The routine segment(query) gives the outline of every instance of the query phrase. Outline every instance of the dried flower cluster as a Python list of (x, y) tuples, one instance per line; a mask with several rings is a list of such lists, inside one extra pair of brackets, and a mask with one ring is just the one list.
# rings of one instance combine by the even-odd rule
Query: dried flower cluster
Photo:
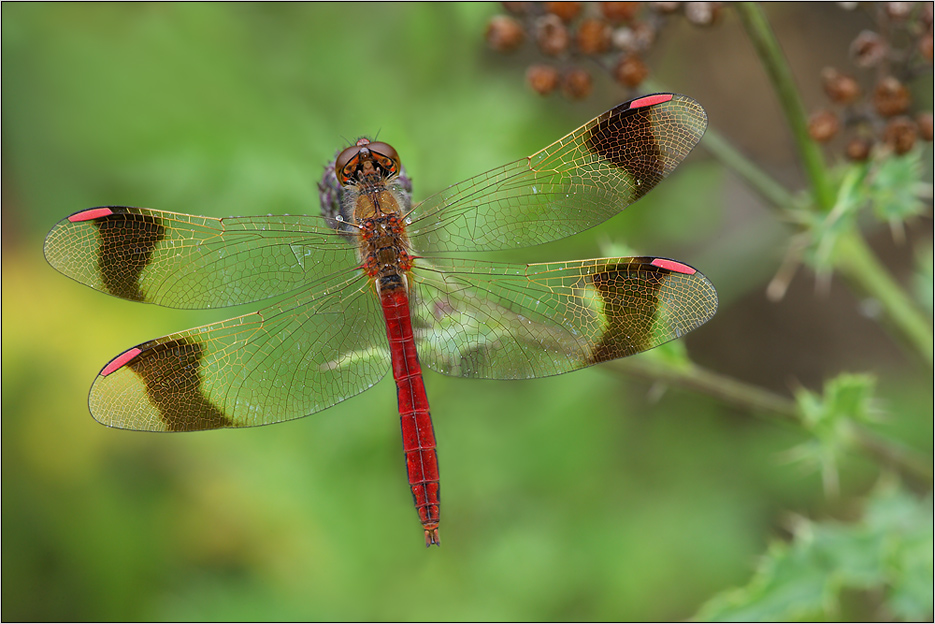
[(486, 38), (491, 48), (500, 52), (509, 52), (519, 49), (526, 41), (533, 42), (540, 54), (549, 58), (551, 62), (531, 65), (526, 72), (527, 83), (538, 93), (547, 95), (560, 88), (563, 94), (570, 99), (580, 99), (589, 96), (592, 86), (592, 75), (583, 65), (593, 66), (595, 62), (624, 87), (636, 88), (648, 77), (649, 70), (643, 59), (654, 43), (660, 30), (670, 16), (683, 15), (690, 23), (700, 26), (709, 26), (718, 20), (722, 2), (605, 2), (595, 3), (573, 2), (503, 2), (507, 15), (496, 15), (488, 24)]
[[(824, 90), (832, 106), (812, 113), (808, 128), (813, 139), (825, 143), (844, 131), (846, 135), (845, 156), (852, 161), (866, 161), (875, 145), (901, 156), (913, 148), (919, 138), (932, 142), (932, 112), (914, 112), (912, 95), (908, 86), (915, 78), (923, 74), (931, 75), (933, 54), (933, 4), (926, 2), (883, 2), (859, 5), (861, 9), (872, 11), (876, 21), (876, 30), (864, 30), (851, 42), (850, 53), (853, 64), (864, 73), (863, 79), (872, 86), (865, 90), (858, 79), (835, 68), (825, 68), (820, 75)], [(858, 9), (858, 3), (839, 3), (846, 10)]]

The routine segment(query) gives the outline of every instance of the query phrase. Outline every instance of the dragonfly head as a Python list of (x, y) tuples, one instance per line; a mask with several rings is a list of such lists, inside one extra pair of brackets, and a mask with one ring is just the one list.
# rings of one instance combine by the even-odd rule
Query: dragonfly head
[(399, 156), (394, 148), (388, 144), (380, 142), (372, 142), (366, 138), (361, 138), (354, 145), (343, 150), (337, 157), (335, 163), (335, 175), (342, 186), (352, 185), (366, 175), (376, 174), (385, 179), (398, 176), (401, 166)]

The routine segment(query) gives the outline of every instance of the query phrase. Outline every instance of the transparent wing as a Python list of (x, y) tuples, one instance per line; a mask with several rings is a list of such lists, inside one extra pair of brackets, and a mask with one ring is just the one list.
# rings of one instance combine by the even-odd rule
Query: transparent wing
[(431, 266), (422, 261), (415, 274), (413, 324), (421, 361), (437, 372), (462, 377), (508, 379), (542, 377), (579, 369), (593, 364), (642, 352), (681, 336), (705, 323), (717, 309), (717, 295), (709, 280), (690, 266), (664, 258), (632, 257), (524, 265), (433, 259)]
[(427, 199), (413, 209), (409, 231), (414, 248), (419, 253), (501, 250), (538, 244), (569, 236), (599, 224), (616, 214), (651, 190), (681, 162), (703, 135), (707, 122), (706, 114), (698, 103), (684, 95), (656, 94), (621, 104), (533, 155), (457, 184)]
[(110, 362), (97, 377), (90, 391), (89, 404), (93, 418), (108, 426), (135, 430), (180, 431), (263, 425), (296, 418), (320, 411), (367, 389), (380, 380), (390, 366), (385, 328), (376, 296), (368, 280), (357, 272), (345, 272), (344, 280), (333, 279), (326, 294), (306, 293), (296, 298), (244, 316), (155, 339), (128, 350)]
[(61, 221), (48, 234), (44, 247), (45, 256), (52, 266), (67, 276), (93, 288), (121, 298), (177, 308), (215, 308), (253, 302), (290, 292), (330, 274), (357, 265), (356, 253), (351, 243), (327, 226), (323, 218), (304, 216), (273, 216), (214, 218), (128, 207), (103, 207), (81, 211)]

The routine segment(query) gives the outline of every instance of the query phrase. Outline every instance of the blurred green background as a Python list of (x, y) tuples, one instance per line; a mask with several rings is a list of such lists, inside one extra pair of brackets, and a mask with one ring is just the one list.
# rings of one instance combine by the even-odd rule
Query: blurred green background
[[(520, 382), (468, 381), (427, 373), (443, 479), (442, 548), (426, 551), (406, 483), (392, 380), (311, 418), (259, 429), (166, 435), (106, 430), (87, 414), (86, 392), (99, 367), (128, 346), (242, 311), (183, 312), (120, 301), (73, 283), (51, 269), (42, 258), (42, 237), (57, 220), (79, 209), (110, 203), (215, 216), (319, 212), (316, 183), (335, 150), (362, 134), (377, 134), (400, 152), (420, 197), (542, 147), (628, 96), (599, 77), (593, 97), (580, 103), (534, 97), (523, 84), (524, 61), (493, 55), (482, 40), (493, 5), (4, 4), (2, 10), (2, 292), (2, 619), (7, 620), (664, 620), (689, 618), (711, 594), (746, 581), (769, 540), (787, 535), (789, 513), (845, 518), (878, 475), (868, 461), (856, 458), (843, 469), (841, 498), (825, 498), (818, 475), (784, 461), (782, 453), (806, 437), (798, 430), (725, 407), (711, 398), (626, 378), (600, 367), (551, 379)], [(843, 289), (817, 294), (812, 279), (801, 274), (782, 303), (767, 303), (762, 292), (783, 255), (789, 230), (699, 149), (667, 182), (620, 217), (586, 234), (510, 256), (525, 261), (600, 256), (609, 242), (691, 263), (706, 273), (722, 295), (718, 316), (687, 342), (693, 360), (787, 395), (800, 384), (813, 389), (841, 369), (876, 372), (895, 429), (931, 454), (931, 377), (915, 367)], [(692, 95), (708, 109), (712, 124), (786, 183), (800, 180), (775, 100), (735, 21), (727, 19), (713, 35), (678, 26), (650, 60), (664, 88)], [(807, 102), (818, 90), (816, 58), (844, 59), (853, 24), (817, 8), (815, 22), (801, 20), (802, 5), (778, 10), (775, 25), (800, 76)], [(908, 275), (912, 254), (883, 233), (874, 240), (897, 274)]]

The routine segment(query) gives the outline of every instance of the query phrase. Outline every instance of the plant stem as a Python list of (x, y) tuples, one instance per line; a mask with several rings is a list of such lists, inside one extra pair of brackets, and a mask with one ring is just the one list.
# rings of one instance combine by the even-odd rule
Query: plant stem
[(871, 252), (866, 243), (857, 233), (842, 235), (838, 242), (836, 266), (855, 289), (875, 298), (886, 310), (888, 320), (910, 346), (921, 355), (929, 367), (933, 366), (933, 340), (932, 329), (914, 304), (894, 282)]
[[(783, 420), (801, 427), (801, 412), (797, 403), (792, 399), (708, 370), (694, 364), (674, 365), (649, 357), (635, 357), (616, 360), (604, 365), (623, 373), (656, 382), (662, 382), (709, 395), (753, 414), (777, 416)], [(854, 422), (851, 426), (851, 440), (855, 447), (876, 459), (882, 465), (890, 466), (908, 478), (931, 487), (933, 476), (931, 461), (927, 461), (915, 452)]]
[[(775, 88), (793, 135), (795, 143), (813, 191), (813, 199), (818, 208), (826, 212), (835, 206), (836, 192), (819, 147), (808, 134), (806, 115), (791, 72), (780, 47), (760, 7), (756, 3), (740, 2), (735, 8)], [(855, 290), (869, 294), (878, 300), (886, 312), (891, 326), (903, 337), (904, 341), (916, 350), (931, 368), (933, 364), (933, 341), (931, 328), (911, 300), (901, 289), (873, 255), (858, 233), (842, 238), (835, 264)], [(767, 197), (782, 197), (760, 181), (746, 176)]]
[(757, 166), (748, 158), (739, 151), (716, 130), (709, 127), (706, 132), (701, 145), (728, 169), (733, 171), (742, 178), (767, 201), (776, 207), (782, 209), (790, 208), (793, 203), (793, 195), (782, 185)]
[(820, 148), (811, 138), (808, 132), (806, 114), (791, 72), (781, 48), (759, 5), (751, 2), (740, 2), (734, 7), (774, 86), (792, 132), (793, 138), (812, 188), (814, 198), (820, 208), (826, 211), (830, 210), (835, 202), (834, 186), (831, 182)]

